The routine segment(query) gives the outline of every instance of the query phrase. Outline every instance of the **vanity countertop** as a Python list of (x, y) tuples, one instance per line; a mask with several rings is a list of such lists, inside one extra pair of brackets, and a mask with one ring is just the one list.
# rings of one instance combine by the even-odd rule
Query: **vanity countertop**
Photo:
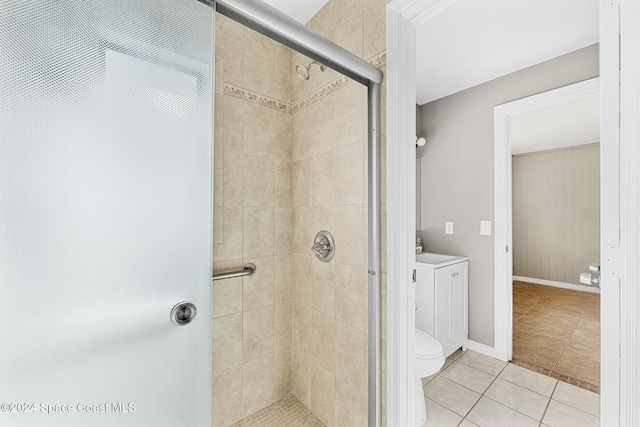
[(439, 268), (465, 261), (468, 261), (468, 257), (430, 253), (426, 253), (416, 254), (416, 262), (426, 265), (433, 268)]

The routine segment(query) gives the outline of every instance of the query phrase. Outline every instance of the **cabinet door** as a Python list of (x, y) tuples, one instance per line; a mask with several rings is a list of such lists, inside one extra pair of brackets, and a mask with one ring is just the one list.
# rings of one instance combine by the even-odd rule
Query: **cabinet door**
[(452, 296), (452, 302), (450, 316), (454, 338), (456, 344), (456, 348), (463, 344), (466, 345), (466, 341), (468, 334), (468, 262), (461, 262), (450, 267), (454, 267), (452, 272), (450, 285)]
[(453, 344), (454, 340), (454, 335), (453, 324), (451, 320), (452, 309), (455, 304), (454, 299), (454, 294), (452, 284), (455, 278), (455, 270), (454, 266), (448, 266), (436, 270), (435, 301), (435, 338), (441, 343), (446, 354), (447, 348)]
[(442, 345), (445, 355), (448, 355), (460, 346), (465, 345), (467, 334), (467, 279), (468, 263), (465, 262), (438, 269), (436, 274), (435, 297), (436, 310), (435, 311), (435, 336)]

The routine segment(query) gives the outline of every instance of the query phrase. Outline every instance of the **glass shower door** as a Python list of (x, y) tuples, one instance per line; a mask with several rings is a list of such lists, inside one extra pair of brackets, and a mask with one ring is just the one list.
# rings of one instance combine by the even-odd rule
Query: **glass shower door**
[(0, 2), (0, 426), (210, 426), (210, 300), (211, 266), (213, 8), (196, 0), (8, 0)]

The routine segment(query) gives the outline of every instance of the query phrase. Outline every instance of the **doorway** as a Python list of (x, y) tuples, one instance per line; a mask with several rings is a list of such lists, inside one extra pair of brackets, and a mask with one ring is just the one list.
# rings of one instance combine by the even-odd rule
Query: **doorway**
[[(596, 96), (600, 91), (600, 78), (595, 78), (495, 107), (496, 168), (504, 167), (496, 176), (496, 303), (501, 296), (506, 305), (496, 305), (496, 354), (523, 366), (596, 392), (600, 391), (599, 382), (594, 377), (594, 366), (589, 373), (576, 371), (576, 365), (582, 363), (572, 351), (576, 345), (593, 346), (593, 333), (584, 332), (585, 324), (578, 326), (583, 319), (592, 322), (599, 319), (599, 305), (595, 306), (590, 295), (573, 294), (574, 290), (557, 288), (549, 289), (548, 285), (564, 285), (556, 281), (525, 278), (517, 275), (535, 276), (534, 269), (540, 271), (540, 264), (528, 269), (520, 265), (518, 272), (514, 272), (514, 258), (518, 258), (518, 263), (523, 263), (523, 254), (517, 254), (514, 242), (522, 241), (523, 236), (513, 236), (514, 211), (524, 206), (513, 206), (513, 169), (517, 162), (512, 160), (512, 148), (511, 139), (514, 134), (514, 121), (525, 115), (577, 102)], [(551, 307), (550, 301), (566, 301), (572, 308)], [(534, 346), (523, 344), (527, 336), (538, 342)], [(544, 348), (543, 354), (534, 354), (531, 348)], [(504, 228), (497, 217), (503, 213)], [(509, 242), (506, 247), (498, 246), (501, 241)], [(553, 316), (562, 316), (561, 320), (555, 321)], [(549, 343), (542, 338), (552, 336)], [(533, 286), (522, 281), (539, 283)], [(584, 310), (576, 311), (577, 304)], [(571, 284), (563, 287), (579, 287)], [(500, 269), (497, 264), (502, 261)]]
[(513, 220), (511, 225), (513, 237), (513, 363), (599, 394), (600, 377), (600, 288), (591, 281), (599, 279), (599, 271), (592, 276), (588, 269), (597, 270), (600, 258), (600, 131), (599, 90), (577, 100), (567, 100), (510, 119), (510, 145), (512, 153)]
[[(603, 347), (603, 378), (611, 382), (603, 393), (601, 416), (605, 425), (623, 425), (632, 421), (635, 408), (634, 404), (621, 406), (620, 402), (634, 402), (635, 345), (633, 341), (636, 298), (631, 286), (636, 273), (635, 258), (620, 257), (624, 253), (630, 256), (635, 248), (637, 235), (635, 226), (631, 221), (635, 214), (637, 179), (633, 173), (637, 156), (635, 146), (637, 139), (634, 107), (639, 103), (632, 89), (637, 82), (635, 53), (638, 41), (633, 29), (637, 28), (638, 5), (629, 0), (614, 3), (601, 1), (601, 77), (604, 81), (602, 93), (608, 98), (605, 104), (603, 122), (610, 146), (604, 164), (615, 166), (607, 171), (606, 179), (618, 190), (621, 181), (624, 192), (613, 194), (602, 214), (612, 219), (619, 218), (618, 227), (608, 227), (606, 234), (612, 246), (604, 246), (603, 260), (618, 264), (603, 265), (603, 286), (611, 285), (612, 296), (603, 295), (603, 306), (611, 315), (603, 317), (610, 339), (621, 344), (608, 348)], [(455, 2), (441, 1), (406, 2), (398, 0), (389, 5), (387, 14), (389, 27), (388, 50), (389, 59), (387, 79), (388, 85), (388, 189), (397, 190), (398, 197), (388, 198), (388, 251), (397, 250), (397, 256), (388, 262), (389, 281), (409, 284), (412, 259), (413, 221), (414, 199), (411, 182), (414, 178), (414, 147), (401, 143), (413, 137), (415, 101), (415, 55), (400, 53), (414, 51), (416, 38), (415, 28)], [(413, 303), (408, 286), (397, 286), (388, 290), (388, 311), (390, 320), (388, 348), (397, 349), (390, 353), (387, 366), (388, 396), (387, 419), (396, 421), (400, 426), (413, 407), (413, 390), (406, 373), (413, 363), (413, 337), (405, 331), (413, 320), (413, 311), (405, 309)], [(503, 313), (495, 312), (495, 354), (502, 358), (510, 357), (508, 339), (511, 329), (510, 310), (502, 308)], [(496, 272), (505, 272), (507, 239), (506, 232), (501, 231), (502, 235), (495, 237)], [(630, 69), (620, 77), (618, 54)], [(504, 295), (495, 295), (495, 307), (506, 307)], [(409, 225), (406, 230), (393, 224), (407, 217)], [(501, 187), (495, 197), (506, 197), (507, 190)], [(506, 212), (496, 212), (496, 220), (505, 218)], [(619, 103), (620, 87), (625, 95)], [(620, 158), (620, 147), (628, 154)], [(626, 207), (626, 211), (619, 211), (621, 204)], [(619, 246), (621, 234), (625, 244)], [(619, 111), (624, 121), (618, 121)], [(626, 16), (620, 24), (619, 16)], [(502, 159), (505, 166), (508, 159)]]

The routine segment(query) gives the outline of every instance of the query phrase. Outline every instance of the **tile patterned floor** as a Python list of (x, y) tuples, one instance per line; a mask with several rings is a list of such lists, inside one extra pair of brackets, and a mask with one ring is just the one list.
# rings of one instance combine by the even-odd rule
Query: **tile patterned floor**
[(423, 380), (425, 399), (428, 412), (427, 427), (504, 427), (508, 426), (539, 427), (599, 427), (600, 395), (513, 364), (500, 361), (469, 350), (465, 352), (459, 350), (446, 360), (445, 366), (438, 374)]
[(326, 427), (323, 423), (297, 399), (294, 396), (290, 395), (231, 425), (230, 427)]
[(596, 294), (515, 281), (513, 287), (513, 363), (585, 389), (599, 393), (600, 379), (600, 295)]

